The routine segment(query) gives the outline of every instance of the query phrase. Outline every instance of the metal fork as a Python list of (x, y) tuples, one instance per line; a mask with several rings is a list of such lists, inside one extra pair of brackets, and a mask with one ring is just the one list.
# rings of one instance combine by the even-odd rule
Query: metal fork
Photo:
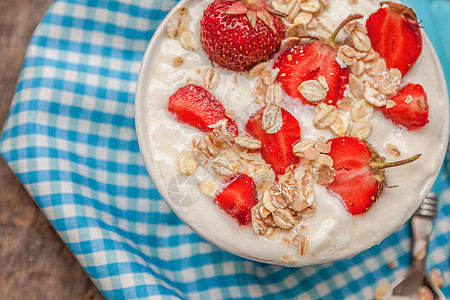
[(407, 296), (410, 300), (418, 299), (418, 291), (420, 287), (425, 286), (433, 293), (434, 299), (445, 300), (443, 293), (431, 282), (426, 272), (425, 264), (427, 253), (427, 248), (433, 225), (433, 222), (436, 216), (438, 207), (438, 196), (432, 192), (430, 192), (412, 218), (411, 223), (413, 235), (412, 244), (412, 250), (411, 265), (409, 270), (405, 277), (396, 284), (393, 289), (393, 295), (398, 296)]

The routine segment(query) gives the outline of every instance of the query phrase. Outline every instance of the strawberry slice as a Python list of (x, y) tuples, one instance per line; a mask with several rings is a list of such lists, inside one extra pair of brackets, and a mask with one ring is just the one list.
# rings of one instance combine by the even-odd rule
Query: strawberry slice
[(385, 60), (388, 68), (397, 68), (404, 74), (414, 65), (421, 53), (423, 45), (419, 22), (415, 13), (412, 9), (398, 3), (388, 2), (382, 2), (382, 4), (387, 4), (388, 7), (381, 8), (370, 16), (366, 23), (367, 32), (372, 44), (373, 49), (379, 53)]
[(304, 104), (312, 104), (303, 97), (298, 88), (301, 83), (308, 80), (317, 80), (319, 76), (325, 76), (329, 88), (324, 102), (330, 105), (335, 105), (338, 100), (342, 99), (345, 90), (345, 86), (348, 82), (348, 68), (341, 68), (336, 60), (337, 52), (331, 45), (319, 41), (309, 44), (299, 45), (285, 50), (279, 55), (275, 61), (273, 68), (279, 68), (280, 70), (277, 76), (276, 81), (280, 83), (285, 92), (290, 96), (299, 100)]
[(179, 122), (188, 124), (204, 132), (209, 132), (214, 130), (208, 126), (212, 125), (223, 119), (227, 119), (228, 121), (227, 125), (228, 131), (237, 135), (238, 131), (236, 123), (230, 118), (226, 116), (224, 107), (214, 96), (202, 87), (195, 85), (189, 84), (178, 89), (169, 99), (168, 109), (171, 113), (175, 114), (176, 118)]
[(263, 158), (267, 163), (271, 165), (276, 175), (283, 175), (287, 167), (293, 164), (295, 165), (299, 163), (299, 157), (295, 156), (293, 150), (293, 145), (301, 140), (301, 131), (299, 123), (296, 118), (287, 111), (281, 108), (282, 116), (282, 126), (280, 130), (273, 134), (266, 133), (262, 128), (262, 119), (264, 108), (262, 108), (253, 116), (249, 120), (246, 125), (246, 131), (252, 136), (261, 141), (262, 145), (260, 150)]
[(361, 139), (353, 137), (338, 137), (331, 140), (331, 150), (328, 155), (332, 158), (334, 162), (333, 167), (336, 172), (335, 180), (327, 186), (330, 191), (338, 195), (347, 209), (352, 215), (356, 215), (364, 213), (369, 209), (378, 198), (386, 184), (385, 173), (385, 169), (389, 167), (393, 167), (409, 163), (419, 158), (420, 154), (407, 159), (395, 162), (387, 163), (385, 161), (370, 144)]
[(244, 173), (240, 173), (227, 180), (225, 188), (221, 192), (217, 194), (215, 200), (219, 207), (231, 216), (237, 220), (240, 225), (247, 225), (251, 220), (251, 208), (258, 203), (257, 196), (256, 187), (253, 179)]
[(405, 128), (409, 131), (416, 130), (425, 126), (429, 121), (428, 117), (429, 113), (429, 107), (427, 101), (427, 96), (422, 86), (418, 84), (410, 83), (403, 88), (390, 100), (395, 101), (396, 105), (393, 107), (388, 109), (383, 106), (381, 109), (385, 117), (391, 120), (394, 124)]

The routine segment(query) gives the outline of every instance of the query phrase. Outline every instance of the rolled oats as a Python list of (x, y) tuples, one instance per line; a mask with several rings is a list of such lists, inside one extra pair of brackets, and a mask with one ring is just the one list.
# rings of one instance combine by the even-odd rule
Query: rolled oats
[(362, 60), (367, 63), (369, 62), (373, 62), (374, 60), (379, 58), (379, 56), (377, 52), (372, 48), (368, 51), (367, 57), (366, 55)]
[(368, 121), (373, 117), (374, 111), (374, 107), (366, 101), (365, 100), (361, 100), (354, 103), (351, 110), (351, 119), (356, 122), (359, 121)]
[(308, 0), (304, 1), (301, 1), (301, 3), (300, 7), (303, 12), (314, 13), (318, 12), (320, 10), (321, 6), (319, 0)]
[(381, 72), (387, 69), (386, 63), (384, 59), (380, 58), (379, 58), (370, 62), (366, 62), (365, 67), (367, 73), (372, 76), (376, 75)]
[(429, 275), (431, 283), (438, 288), (442, 288), (444, 285), (445, 284), (443, 276), (440, 270), (436, 268), (435, 268), (431, 270)]
[(218, 190), (220, 185), (218, 184), (220, 183), (212, 179), (208, 179), (200, 181), (199, 186), (200, 191), (206, 196), (211, 197), (209, 198), (214, 198), (216, 193)]
[[(303, 25), (303, 27), (307, 26), (312, 20), (313, 18), (313, 14), (305, 11), (301, 11), (295, 18), (294, 17), (293, 24), (298, 25)], [(305, 32), (306, 34), (306, 29)], [(296, 35), (299, 36), (301, 35)]]
[(381, 107), (385, 105), (387, 100), (385, 95), (380, 93), (373, 85), (370, 81), (365, 81), (365, 88), (364, 97), (366, 101), (374, 106), (379, 107)]
[(374, 297), (375, 300), (384, 300), (389, 299), (392, 295), (393, 292), (392, 289), (391, 285), (387, 284), (385, 284), (380, 286), (375, 290)]
[(210, 136), (206, 135), (199, 139), (194, 139), (193, 142), (193, 151), (194, 155), (198, 161), (204, 165), (207, 165), (212, 158), (219, 154), (219, 148), (215, 145), (213, 143)]
[(306, 140), (302, 140), (294, 145), (293, 147), (293, 151), (296, 156), (303, 157), (309, 160), (316, 160), (320, 153), (315, 147), (315, 142), (314, 140), (310, 140), (304, 139)]
[(322, 129), (327, 128), (336, 120), (337, 114), (338, 113), (336, 107), (332, 105), (326, 105), (325, 103), (325, 105), (321, 107), (319, 111), (316, 115), (313, 121), (315, 127), (319, 129)]
[(277, 208), (273, 205), (272, 201), (272, 197), (270, 192), (271, 191), (267, 190), (263, 193), (262, 202), (262, 203), (266, 209), (270, 212), (273, 212), (277, 210)]
[(395, 101), (391, 100), (387, 100), (386, 103), (385, 108), (388, 109), (395, 107), (397, 104)]
[(248, 77), (250, 78), (254, 78), (259, 77), (262, 71), (270, 66), (270, 61), (266, 61), (261, 63), (260, 63), (254, 66), (248, 73)]
[(358, 61), (356, 62), (350, 66), (350, 72), (355, 75), (357, 76), (361, 76), (364, 73), (365, 69), (365, 65), (363, 61)]
[(219, 147), (224, 148), (231, 146), (233, 141), (235, 137), (234, 133), (228, 131), (227, 126), (228, 120), (226, 119), (222, 119), (214, 124), (207, 126), (213, 130), (210, 134), (211, 139), (214, 144)]
[(386, 144), (386, 149), (387, 149), (389, 153), (397, 157), (399, 157), (401, 154), (400, 150), (394, 145), (389, 143)]
[(273, 206), (278, 210), (286, 208), (288, 205), (287, 200), (283, 197), (281, 189), (282, 188), (278, 185), (274, 185), (269, 189)]
[(398, 89), (400, 85), (402, 77), (402, 74), (398, 69), (394, 68), (389, 69), (391, 70), (385, 70), (373, 76), (375, 77), (376, 83), (375, 87), (383, 94), (386, 95), (390, 95), (395, 93)]
[(275, 69), (267, 68), (263, 70), (262, 70), (260, 74), (260, 77), (264, 84), (269, 85), (273, 83), (274, 83), (276, 77), (279, 71), (279, 69)]
[(232, 120), (235, 120), (236, 114), (237, 113), (233, 110), (225, 109), (225, 115)]
[(318, 170), (317, 174), (317, 178), (316, 182), (320, 185), (326, 185), (331, 184), (334, 180), (336, 176), (336, 171), (331, 167), (326, 165), (322, 165)]
[(299, 254), (302, 256), (306, 255), (308, 251), (308, 240), (305, 236), (301, 236), (299, 239), (298, 248)]
[(369, 38), (364, 32), (358, 30), (354, 30), (351, 35), (352, 37), (352, 39), (355, 49), (363, 52), (367, 52), (372, 48), (370, 39)]
[(267, 232), (267, 225), (264, 223), (263, 219), (259, 213), (259, 207), (260, 206), (256, 205), (251, 209), (251, 215), (252, 229), (255, 234), (261, 235), (265, 235)]
[(250, 137), (245, 137), (239, 136), (234, 138), (234, 140), (236, 144), (240, 146), (248, 149), (252, 149), (252, 150), (261, 148), (262, 144), (260, 141), (254, 138)]
[(370, 134), (372, 129), (372, 125), (370, 122), (364, 121), (359, 121), (352, 124), (350, 130), (349, 135), (353, 137), (363, 138), (367, 138)]
[(349, 86), (351, 91), (353, 95), (357, 98), (363, 99), (364, 97), (364, 93), (365, 89), (364, 85), (359, 78), (354, 75), (355, 74), (350, 74), (349, 77)]
[(202, 78), (205, 88), (209, 89), (213, 89), (217, 87), (219, 83), (220, 79), (220, 75), (216, 70), (212, 69), (207, 69), (203, 74)]
[(325, 99), (328, 91), (328, 86), (324, 87), (319, 81), (315, 80), (309, 80), (301, 83), (298, 88), (299, 91), (305, 99), (313, 103), (316, 103), (321, 101)]
[(281, 232), (282, 230), (281, 228), (277, 227), (269, 227), (265, 235), (268, 239), (272, 240), (276, 240)]
[(288, 4), (284, 1), (280, 0), (276, 1), (272, 1), (272, 3), (271, 3), (274, 9), (278, 11), (282, 12), (286, 11), (287, 5)]
[(291, 23), (293, 23), (294, 20), (296, 16), (300, 13), (301, 9), (301, 0), (291, 0), (293, 1), (289, 1), (286, 9), (285, 12), (288, 16), (286, 18), (287, 21)]
[(410, 104), (413, 100), (412, 96), (411, 95), (407, 95), (406, 100), (405, 98), (405, 103), (408, 104)]
[(189, 25), (191, 19), (188, 8), (184, 7), (180, 7), (169, 17), (166, 29), (169, 38), (175, 39), (179, 39), (181, 35), (186, 29)]
[(192, 152), (193, 151), (183, 150), (178, 156), (178, 162), (179, 172), (184, 175), (188, 176), (193, 174), (197, 170), (198, 166), (199, 165)]
[(272, 213), (273, 219), (274, 220), (276, 225), (281, 228), (284, 229), (289, 229), (293, 228), (295, 224), (295, 220), (288, 210), (282, 209), (284, 210), (278, 210)]
[(348, 117), (348, 116), (338, 112), (335, 120), (330, 126), (330, 128), (336, 135), (341, 136), (345, 136), (347, 132), (350, 125), (350, 121)]
[(311, 166), (317, 169), (319, 169), (323, 166), (327, 166), (332, 167), (334, 163), (333, 159), (328, 155), (324, 154), (319, 154), (318, 158), (316, 159), (311, 162)]
[(418, 300), (433, 300), (435, 299), (432, 292), (430, 290), (427, 286), (420, 286), (418, 290)]
[(276, 133), (281, 129), (283, 124), (282, 113), (281, 108), (276, 105), (270, 104), (265, 107), (262, 118), (262, 129), (267, 133), (272, 134)]
[(217, 175), (226, 176), (231, 176), (235, 174), (236, 174), (239, 169), (239, 167), (237, 163), (229, 159), (228, 157), (224, 156), (218, 156), (211, 161), (211, 166)]
[(194, 51), (199, 49), (199, 43), (194, 33), (188, 30), (182, 32), (179, 38), (180, 45), (185, 49), (187, 50)]
[(338, 101), (337, 103), (337, 107), (339, 110), (346, 111), (350, 111), (352, 106), (353, 101), (348, 97), (344, 97), (344, 98)]
[(397, 268), (398, 266), (398, 262), (396, 261), (392, 261), (387, 264), (388, 268), (393, 269)]
[(283, 254), (281, 261), (286, 264), (294, 264), (297, 260), (291, 253), (287, 252)]
[(276, 84), (272, 84), (267, 87), (267, 88), (265, 100), (266, 104), (273, 104), (278, 105), (281, 103), (282, 99), (282, 89), (280, 85)]
[(173, 65), (174, 67), (178, 67), (178, 66), (182, 65), (183, 62), (183, 58), (178, 56), (179, 57), (175, 57), (173, 60)]

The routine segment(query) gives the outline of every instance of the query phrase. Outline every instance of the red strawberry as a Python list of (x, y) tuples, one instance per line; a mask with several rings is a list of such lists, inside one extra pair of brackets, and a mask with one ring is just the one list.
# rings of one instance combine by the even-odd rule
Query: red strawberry
[(220, 193), (216, 195), (215, 201), (223, 210), (238, 221), (240, 225), (245, 225), (249, 223), (251, 219), (251, 208), (258, 203), (257, 196), (256, 187), (252, 178), (245, 174), (241, 173), (227, 180), (225, 188)]
[(387, 109), (383, 106), (381, 109), (385, 117), (391, 120), (395, 124), (399, 126), (404, 127), (408, 130), (415, 130), (424, 126), (429, 123), (428, 117), (429, 107), (427, 101), (427, 96), (423, 88), (420, 84), (414, 84), (410, 83), (403, 88), (390, 100), (395, 101), (396, 105), (394, 107)]
[(255, 65), (272, 57), (279, 49), (281, 42), (285, 36), (285, 25), (280, 17), (285, 15), (274, 10), (262, 0), (216, 0), (205, 9), (201, 24), (200, 36), (203, 48), (210, 60), (225, 68), (239, 72), (248, 70)]
[(385, 173), (384, 168), (397, 166), (411, 162), (419, 158), (420, 154), (414, 156), (408, 159), (396, 162), (388, 163), (382, 158), (370, 144), (361, 139), (353, 137), (338, 137), (331, 140), (331, 150), (329, 154), (334, 162), (333, 167), (337, 173), (334, 181), (327, 186), (329, 190), (340, 196), (348, 211), (353, 215), (361, 214), (366, 212), (378, 198), (383, 189), (386, 185)]
[(336, 36), (346, 23), (362, 17), (362, 15), (350, 15), (347, 19), (343, 21), (328, 40), (319, 40), (310, 44), (305, 44), (292, 47), (285, 50), (278, 56), (274, 64), (273, 68), (279, 68), (280, 70), (277, 76), (276, 81), (280, 83), (287, 94), (292, 97), (300, 100), (305, 104), (313, 104), (304, 98), (298, 89), (301, 83), (308, 80), (317, 80), (319, 76), (325, 76), (329, 89), (324, 100), (326, 104), (335, 105), (338, 100), (342, 99), (346, 84), (348, 84), (348, 68), (342, 68), (336, 60), (337, 54), (335, 43)]
[(417, 20), (417, 16), (413, 10), (399, 3), (387, 2), (381, 2), (381, 4), (387, 4), (389, 7), (381, 8), (370, 16), (366, 22), (367, 32), (372, 44), (373, 49), (379, 53), (386, 61), (388, 68), (397, 68), (404, 74), (414, 65), (421, 53), (423, 44), (422, 39), (419, 22)]
[(213, 130), (207, 126), (214, 124), (223, 119), (227, 119), (228, 121), (227, 126), (229, 131), (237, 135), (238, 132), (236, 123), (231, 119), (225, 115), (225, 110), (221, 103), (210, 93), (202, 87), (189, 84), (178, 89), (169, 99), (168, 110), (175, 115), (177, 120), (180, 122), (188, 124), (202, 131), (208, 132)]
[(262, 142), (262, 146), (260, 150), (262, 156), (267, 163), (271, 165), (276, 175), (283, 175), (287, 167), (293, 164), (295, 165), (299, 163), (299, 157), (295, 156), (293, 152), (293, 145), (301, 140), (301, 131), (300, 126), (296, 118), (292, 116), (289, 112), (281, 108), (282, 116), (282, 126), (280, 130), (273, 134), (266, 133), (262, 128), (262, 119), (264, 107), (253, 116), (249, 120), (246, 125), (246, 130), (249, 134)]

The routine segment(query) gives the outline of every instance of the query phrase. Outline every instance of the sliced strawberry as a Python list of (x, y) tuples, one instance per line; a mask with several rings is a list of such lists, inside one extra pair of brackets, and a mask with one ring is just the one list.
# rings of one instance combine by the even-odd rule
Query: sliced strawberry
[(251, 220), (251, 208), (258, 203), (257, 196), (256, 187), (252, 178), (245, 174), (241, 173), (227, 180), (225, 188), (220, 193), (216, 195), (215, 201), (223, 210), (238, 221), (240, 225), (247, 225)]
[(388, 7), (381, 8), (370, 16), (366, 22), (367, 32), (372, 44), (373, 49), (379, 53), (385, 60), (388, 68), (397, 68), (404, 74), (414, 65), (421, 53), (423, 45), (419, 22), (416, 15), (412, 9), (398, 3), (386, 2)]
[(370, 149), (364, 142), (357, 138), (351, 137), (338, 137), (331, 140), (331, 150), (329, 154), (334, 161), (333, 167), (337, 173), (334, 181), (328, 185), (328, 189), (340, 196), (348, 211), (353, 215), (364, 213), (372, 206), (378, 196), (380, 184), (372, 175), (372, 168), (368, 165), (372, 155)]
[(324, 102), (331, 105), (336, 105), (336, 102), (342, 98), (345, 90), (345, 86), (348, 82), (348, 68), (341, 68), (336, 59), (337, 54), (335, 49), (330, 45), (319, 41), (311, 44), (301, 45), (286, 49), (279, 55), (275, 61), (273, 68), (279, 68), (280, 70), (277, 76), (276, 81), (280, 83), (285, 92), (290, 96), (299, 100), (305, 104), (312, 104), (303, 97), (298, 88), (301, 83), (308, 80), (317, 80), (319, 76), (325, 76), (329, 89)]
[(264, 107), (253, 116), (249, 120), (246, 125), (246, 130), (249, 134), (262, 142), (262, 146), (260, 150), (263, 158), (267, 163), (271, 165), (276, 175), (283, 175), (287, 167), (293, 164), (295, 165), (299, 163), (299, 157), (295, 156), (293, 150), (293, 145), (301, 140), (301, 131), (300, 126), (296, 118), (292, 116), (289, 112), (281, 108), (282, 114), (282, 126), (280, 130), (273, 134), (266, 133), (262, 128), (262, 119)]
[(178, 89), (169, 99), (168, 110), (175, 115), (177, 120), (180, 122), (188, 124), (204, 132), (209, 132), (213, 130), (207, 126), (212, 125), (223, 119), (227, 119), (228, 121), (227, 126), (229, 131), (237, 135), (238, 132), (236, 123), (225, 114), (225, 109), (221, 103), (210, 93), (202, 87), (195, 85), (189, 84)]
[(385, 117), (391, 120), (395, 124), (405, 128), (410, 131), (412, 130), (416, 130), (428, 124), (429, 107), (427, 101), (427, 96), (422, 86), (418, 84), (409, 83), (409, 84), (402, 88), (391, 100), (395, 101), (396, 105), (393, 107), (388, 109), (383, 106), (381, 109)]
[(331, 140), (331, 150), (328, 155), (332, 158), (334, 162), (333, 167), (336, 172), (335, 180), (327, 186), (328, 189), (339, 196), (347, 209), (352, 215), (356, 215), (364, 213), (368, 210), (378, 198), (386, 184), (385, 173), (386, 168), (398, 166), (411, 162), (419, 158), (420, 154), (407, 159), (395, 162), (386, 163), (385, 161), (370, 144), (356, 137), (338, 137)]

